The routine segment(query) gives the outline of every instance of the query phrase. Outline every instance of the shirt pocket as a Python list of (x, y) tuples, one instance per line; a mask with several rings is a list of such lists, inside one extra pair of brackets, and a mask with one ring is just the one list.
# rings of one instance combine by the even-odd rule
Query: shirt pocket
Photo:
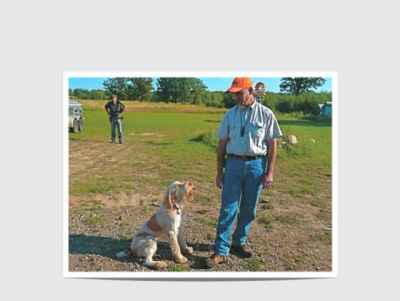
[(250, 127), (252, 140), (253, 140), (254, 144), (258, 146), (261, 146), (263, 140), (265, 135), (265, 127), (263, 123), (261, 122), (253, 122), (255, 123), (251, 123)]

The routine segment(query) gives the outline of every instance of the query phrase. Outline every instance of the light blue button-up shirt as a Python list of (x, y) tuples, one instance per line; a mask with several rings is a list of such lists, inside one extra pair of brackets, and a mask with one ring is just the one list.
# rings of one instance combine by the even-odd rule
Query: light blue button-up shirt
[(226, 151), (228, 154), (232, 154), (246, 156), (250, 156), (267, 155), (267, 140), (278, 138), (283, 135), (274, 114), (270, 109), (256, 101), (249, 107), (242, 108), (242, 106), (236, 105), (226, 112), (219, 128), (218, 135), (220, 139), (228, 139)]

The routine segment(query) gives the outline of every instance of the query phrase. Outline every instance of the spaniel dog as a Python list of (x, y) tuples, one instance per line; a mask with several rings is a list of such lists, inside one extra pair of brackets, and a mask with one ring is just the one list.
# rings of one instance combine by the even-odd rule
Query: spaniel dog
[(182, 253), (189, 255), (193, 254), (193, 249), (187, 245), (181, 231), (179, 231), (182, 220), (182, 213), (184, 202), (193, 200), (193, 191), (195, 188), (191, 182), (181, 182), (175, 181), (169, 185), (164, 197), (164, 199), (158, 211), (154, 214), (143, 224), (141, 228), (134, 236), (130, 245), (130, 251), (131, 255), (145, 258), (145, 266), (154, 269), (166, 269), (167, 263), (163, 261), (154, 261), (153, 257), (156, 252), (158, 239), (164, 239), (168, 241), (174, 258), (177, 263), (186, 263), (188, 260)]

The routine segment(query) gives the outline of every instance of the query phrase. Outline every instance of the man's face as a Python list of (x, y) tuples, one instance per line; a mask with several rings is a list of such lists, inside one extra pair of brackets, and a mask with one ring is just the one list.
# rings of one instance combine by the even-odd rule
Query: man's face
[(263, 84), (259, 84), (255, 86), (255, 89), (258, 90), (265, 90), (265, 86)]
[(112, 96), (112, 100), (114, 103), (117, 102), (117, 96), (113, 95), (115, 96)]
[(249, 106), (252, 102), (252, 96), (249, 91), (248, 89), (243, 89), (238, 92), (234, 94), (236, 95), (236, 100), (239, 105), (245, 106)]

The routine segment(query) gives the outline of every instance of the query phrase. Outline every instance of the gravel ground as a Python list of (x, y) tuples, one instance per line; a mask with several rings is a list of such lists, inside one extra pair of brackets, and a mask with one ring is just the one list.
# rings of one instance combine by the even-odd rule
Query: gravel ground
[[(70, 236), (69, 240), (70, 246), (70, 271), (151, 271), (143, 265), (143, 259), (133, 257), (117, 258), (117, 253), (128, 249), (131, 237), (140, 226), (146, 218), (143, 216), (151, 216), (151, 212), (158, 210), (155, 204), (145, 205), (141, 207), (133, 206), (125, 206), (118, 208), (106, 207), (98, 201), (88, 201), (92, 206), (72, 206), (70, 210)], [(184, 230), (189, 244), (194, 248), (194, 254), (190, 256), (188, 264), (174, 264), (168, 242), (159, 240), (157, 253), (154, 259), (167, 261), (169, 271), (207, 271), (206, 260), (212, 253), (214, 230), (212, 226), (205, 226), (201, 224), (202, 219), (196, 219), (193, 212), (184, 212)], [(241, 259), (234, 256), (230, 256), (228, 263), (220, 266), (215, 270), (233, 271), (247, 270), (240, 265)], [(204, 215), (208, 213), (200, 209), (196, 210)], [(262, 262), (262, 257), (256, 256), (255, 258)], [(186, 211), (192, 208), (187, 205)]]
[[(194, 203), (186, 205), (183, 220), (184, 229), (188, 242), (194, 248), (194, 254), (190, 256), (188, 264), (176, 264), (172, 259), (172, 255), (168, 243), (164, 241), (159, 241), (157, 253), (154, 259), (167, 261), (168, 265), (167, 271), (285, 271), (303, 267), (309, 271), (330, 270), (330, 257), (325, 255), (327, 246), (315, 245), (306, 245), (302, 232), (294, 233), (289, 226), (269, 231), (262, 224), (255, 222), (249, 240), (255, 254), (251, 259), (240, 258), (234, 255), (229, 256), (228, 262), (211, 270), (207, 268), (206, 260), (212, 253), (215, 231), (216, 209), (205, 208), (198, 204)], [(125, 199), (121, 202), (115, 201), (116, 197), (96, 195), (89, 199), (81, 199), (74, 197), (71, 203), (69, 220), (70, 230), (69, 242), (70, 246), (69, 265), (70, 271), (151, 271), (143, 265), (143, 259), (129, 257), (117, 258), (116, 253), (127, 250), (132, 236), (142, 224), (158, 207), (157, 201), (151, 198), (146, 201), (137, 201), (138, 195), (119, 194), (118, 198)], [(261, 214), (269, 208), (269, 202), (261, 201), (257, 212)]]

